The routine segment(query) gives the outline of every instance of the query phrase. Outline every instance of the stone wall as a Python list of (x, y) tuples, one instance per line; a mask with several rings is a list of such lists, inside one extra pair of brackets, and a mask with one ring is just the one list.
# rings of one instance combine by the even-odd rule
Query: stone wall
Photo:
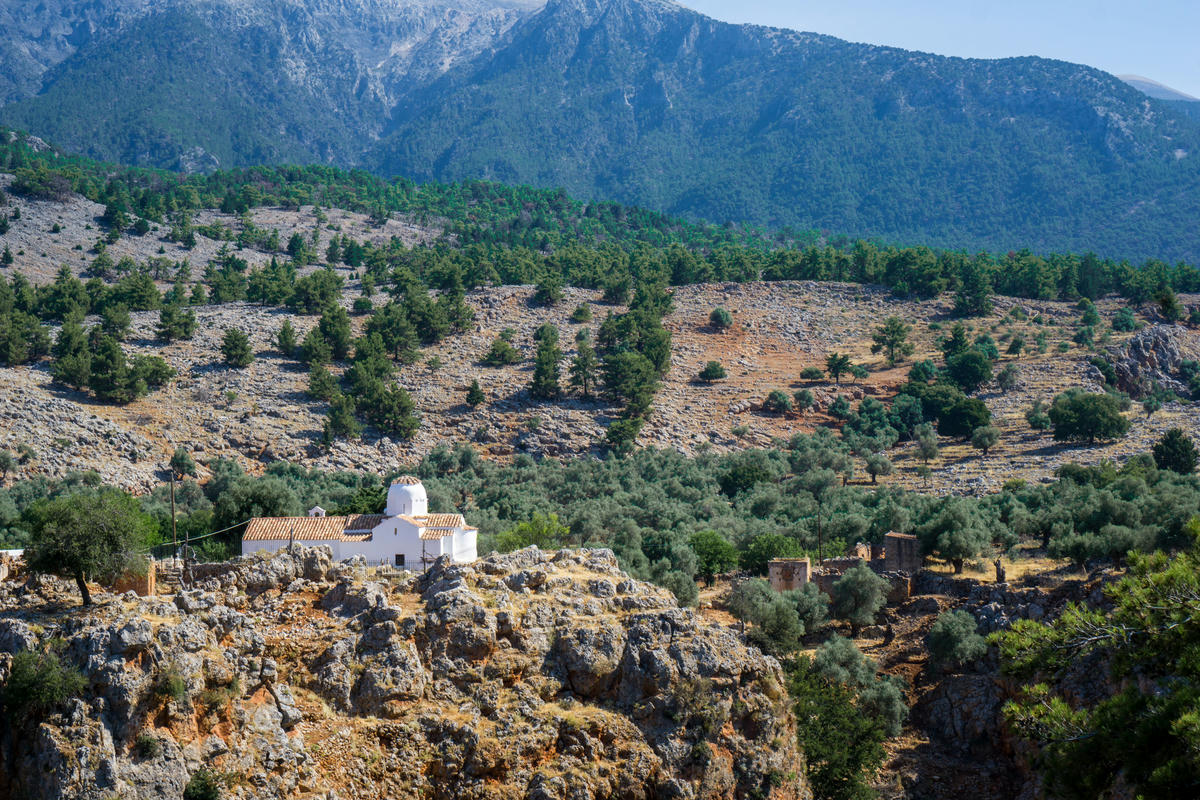
[(144, 574), (128, 573), (120, 578), (111, 586), (113, 593), (120, 594), (131, 591), (142, 597), (153, 597), (156, 592), (156, 566), (154, 561), (150, 561)]
[(811, 575), (811, 564), (809, 558), (790, 558), (788, 559), (776, 559), (769, 562), (768, 567), (769, 581), (773, 589), (778, 592), (787, 591), (801, 588), (808, 583)]

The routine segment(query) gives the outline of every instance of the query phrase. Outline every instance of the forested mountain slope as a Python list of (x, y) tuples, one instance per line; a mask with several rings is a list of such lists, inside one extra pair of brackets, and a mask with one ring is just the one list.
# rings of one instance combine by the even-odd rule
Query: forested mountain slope
[(187, 170), (267, 162), (333, 162), (422, 179), (484, 178), (566, 188), (580, 197), (621, 200), (698, 218), (804, 228), (970, 249), (1090, 249), (1118, 257), (1198, 258), (1200, 235), (1190, 223), (1200, 210), (1200, 124), (1178, 109), (1096, 69), (1043, 59), (965, 60), (850, 43), (819, 35), (719, 22), (663, 0), (423, 3), (401, 7), (375, 1), (279, 0), (251, 7), (223, 0), (202, 4), (115, 3), (45, 10), (71, 33), (50, 37), (55, 23), (26, 34), (11, 0), (0, 59), (12, 75), (0, 119), (94, 156)]

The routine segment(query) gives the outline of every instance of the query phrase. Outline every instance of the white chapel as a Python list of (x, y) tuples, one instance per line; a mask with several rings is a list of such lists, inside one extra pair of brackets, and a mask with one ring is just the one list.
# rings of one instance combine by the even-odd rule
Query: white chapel
[(263, 551), (275, 551), (286, 547), (291, 543), (330, 546), (335, 560), (343, 560), (360, 554), (373, 564), (387, 564), (410, 570), (422, 570), (442, 556), (447, 555), (457, 562), (468, 562), (477, 559), (477, 529), (467, 525), (462, 514), (429, 514), (426, 489), (416, 477), (404, 476), (393, 483), (388, 492), (385, 513), (381, 515), (327, 516), (323, 508), (315, 507), (304, 517), (255, 518), (248, 523), (242, 542), (242, 555)]

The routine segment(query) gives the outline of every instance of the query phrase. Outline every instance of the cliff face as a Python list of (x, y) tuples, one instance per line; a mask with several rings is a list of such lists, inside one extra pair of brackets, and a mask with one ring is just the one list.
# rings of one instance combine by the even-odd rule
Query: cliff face
[(608, 550), (545, 553), (530, 549), (461, 566), (439, 563), (426, 574), (373, 579), (362, 564), (331, 564), (326, 549), (317, 548), (209, 568), (197, 588), (169, 599), (104, 596), (93, 610), (79, 609), (65, 582), (0, 583), (0, 677), (7, 673), (11, 653), (61, 639), (62, 657), (84, 669), (86, 692), (40, 720), (4, 731), (0, 794), (50, 798), (179, 798), (190, 776), (204, 766), (224, 776), (231, 797), (634, 798), (810, 797), (778, 663), (745, 644), (735, 632), (701, 621), (663, 590), (626, 578)]

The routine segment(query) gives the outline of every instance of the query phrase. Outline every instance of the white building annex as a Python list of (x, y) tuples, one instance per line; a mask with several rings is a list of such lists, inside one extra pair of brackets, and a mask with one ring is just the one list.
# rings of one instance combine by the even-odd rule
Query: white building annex
[(385, 564), (411, 570), (423, 570), (441, 556), (447, 555), (457, 562), (468, 562), (477, 559), (477, 529), (467, 525), (462, 514), (429, 514), (426, 490), (417, 478), (406, 476), (400, 478), (389, 487), (385, 515), (326, 516), (325, 510), (315, 506), (306, 517), (255, 518), (249, 522), (242, 538), (242, 555), (262, 551), (272, 552), (286, 547), (292, 542), (309, 546), (320, 545), (331, 547), (335, 561), (362, 555), (372, 564)]

